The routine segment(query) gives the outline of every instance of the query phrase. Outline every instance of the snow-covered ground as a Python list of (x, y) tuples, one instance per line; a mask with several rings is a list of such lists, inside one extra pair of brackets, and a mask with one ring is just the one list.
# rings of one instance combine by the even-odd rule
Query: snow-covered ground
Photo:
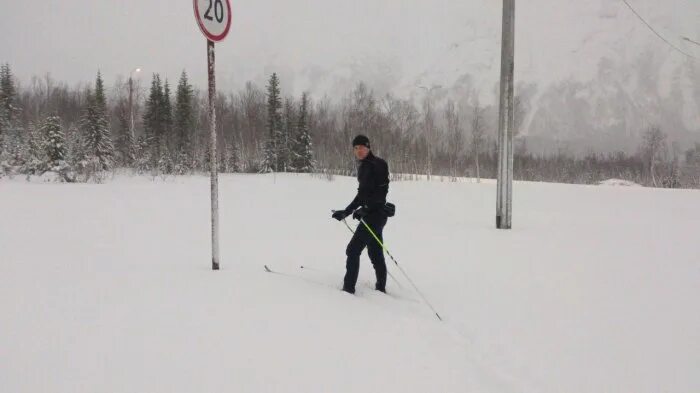
[[(629, 188), (523, 183), (515, 184), (513, 231), (494, 230), (495, 192), (494, 182), (393, 182), (389, 198), (397, 204), (397, 215), (386, 228), (387, 246), (446, 320), (439, 323), (402, 279), (403, 290), (390, 280), (390, 297), (372, 291), (372, 267), (363, 255), (358, 295), (353, 297), (338, 290), (344, 269), (344, 248), (350, 234), (345, 226), (329, 218), (330, 210), (348, 204), (356, 185), (352, 178), (337, 178), (332, 182), (303, 175), (221, 176), (222, 271), (210, 271), (208, 178), (185, 177), (163, 180), (119, 177), (103, 185), (62, 185), (0, 180), (0, 392), (648, 392), (699, 392), (700, 388), (700, 253), (698, 246), (700, 192)], [(286, 275), (265, 273), (264, 264)], [(390, 264), (390, 272), (399, 279), (401, 274)]]
[(611, 186), (632, 187), (640, 187), (642, 186), (632, 181), (620, 179), (616, 179), (612, 178), (614, 179), (610, 179), (599, 182), (599, 185), (604, 186)]

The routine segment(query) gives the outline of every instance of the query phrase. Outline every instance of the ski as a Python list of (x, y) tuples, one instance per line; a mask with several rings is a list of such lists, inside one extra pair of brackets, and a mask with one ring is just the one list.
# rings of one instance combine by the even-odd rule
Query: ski
[(308, 278), (302, 276), (284, 272), (279, 272), (281, 271), (274, 270), (267, 265), (263, 265), (266, 272), (283, 276), (293, 278), (304, 281), (308, 283), (331, 288), (341, 290), (341, 288), (330, 284), (318, 281), (312, 280)]
[[(302, 275), (279, 271), (272, 268), (268, 265), (263, 265), (264, 269), (266, 272), (292, 278), (304, 281), (316, 285), (336, 289), (342, 292), (342, 285), (337, 286), (323, 282), (311, 279)], [(392, 293), (382, 293), (382, 296), (386, 296), (397, 300), (418, 303), (420, 302), (416, 299)], [(299, 269), (303, 271), (311, 271), (326, 274), (330, 274), (319, 269), (302, 265)], [(362, 288), (375, 292), (374, 285), (370, 282), (358, 282)], [(358, 296), (363, 292), (357, 291), (354, 295)]]

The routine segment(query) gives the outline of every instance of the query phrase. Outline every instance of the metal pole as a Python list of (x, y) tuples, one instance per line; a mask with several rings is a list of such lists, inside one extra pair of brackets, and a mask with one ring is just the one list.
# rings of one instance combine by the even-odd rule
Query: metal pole
[(133, 103), (133, 78), (131, 75), (129, 78), (129, 101), (130, 119), (130, 123), (129, 130), (132, 141), (134, 138), (134, 124)]
[(212, 247), (212, 270), (219, 270), (219, 225), (218, 202), (218, 175), (217, 171), (218, 163), (216, 151), (217, 144), (216, 131), (215, 96), (216, 87), (215, 86), (215, 43), (207, 39), (208, 65), (209, 99), (210, 138), (210, 163), (211, 185)]
[(498, 144), (499, 152), (498, 159), (497, 206), (496, 225), (498, 229), (511, 229), (512, 223), (512, 194), (513, 172), (513, 140), (514, 118), (514, 50), (515, 0), (503, 0), (502, 44), (501, 65), (499, 122)]

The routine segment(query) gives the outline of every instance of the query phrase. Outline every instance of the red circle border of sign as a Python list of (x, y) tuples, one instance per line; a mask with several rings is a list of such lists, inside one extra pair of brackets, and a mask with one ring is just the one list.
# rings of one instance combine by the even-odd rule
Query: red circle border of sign
[(216, 42), (222, 41), (227, 35), (229, 31), (231, 26), (232, 14), (232, 10), (230, 0), (226, 0), (227, 5), (229, 11), (227, 21), (227, 25), (223, 33), (219, 35), (213, 35), (206, 30), (201, 20), (199, 15), (198, 0), (193, 0), (195, 15), (198, 25), (202, 33), (210, 40)]

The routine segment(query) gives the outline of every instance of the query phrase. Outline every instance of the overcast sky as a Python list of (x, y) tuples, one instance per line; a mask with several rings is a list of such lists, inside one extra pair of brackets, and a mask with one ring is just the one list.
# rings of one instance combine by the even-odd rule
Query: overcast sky
[[(184, 67), (191, 73), (195, 82), (203, 86), (206, 69), (205, 42), (194, 20), (191, 1), (143, 0), (96, 1), (92, 0), (53, 0), (31, 1), (0, 0), (0, 61), (10, 62), (17, 76), (26, 81), (31, 76), (50, 72), (54, 78), (72, 83), (92, 78), (99, 67), (110, 82), (117, 74), (127, 75), (134, 67), (142, 67), (145, 73), (160, 72), (174, 79)], [(248, 79), (261, 78), (273, 68), (330, 67), (355, 57), (376, 54), (391, 58), (393, 54), (410, 56), (411, 50), (440, 38), (440, 19), (463, 8), (451, 1), (412, 1), (363, 0), (341, 1), (315, 0), (233, 0), (233, 26), (228, 39), (217, 47), (218, 74), (223, 84), (238, 84)], [(410, 25), (413, 32), (401, 31), (399, 25)], [(420, 33), (422, 44), (411, 37)], [(491, 9), (497, 17), (498, 7)]]
[[(444, 55), (449, 49), (464, 52), (464, 58), (476, 63), (472, 69), (484, 69), (485, 86), (491, 87), (497, 81), (501, 0), (233, 0), (233, 26), (227, 40), (217, 46), (217, 78), (222, 88), (241, 86), (248, 79), (262, 84), (271, 71), (281, 72), (283, 82), (295, 92), (312, 87), (316, 75), (329, 71), (378, 73), (390, 90), (403, 74), (416, 74), (446, 62)], [(183, 69), (187, 69), (195, 85), (206, 86), (206, 45), (194, 19), (191, 0), (40, 0), (0, 0), (0, 62), (9, 62), (20, 79), (25, 82), (32, 76), (50, 72), (54, 79), (74, 83), (92, 80), (99, 67), (110, 85), (117, 75), (126, 75), (137, 66), (143, 68), (142, 77), (146, 83), (154, 71), (176, 80)], [(543, 74), (575, 72), (580, 59), (551, 63), (563, 53), (568, 57), (589, 34), (601, 27), (594, 20), (610, 6), (619, 12), (620, 0), (558, 0), (555, 4), (548, 0), (519, 1), (517, 29), (518, 71), (538, 68)], [(656, 0), (633, 0), (645, 14), (672, 15), (654, 22), (675, 26), (675, 31), (663, 33), (700, 35), (700, 0), (670, 0), (661, 4)], [(563, 15), (577, 22), (556, 25), (552, 19), (561, 19)], [(646, 30), (641, 37), (652, 42), (658, 39)], [(613, 37), (618, 33), (613, 31), (604, 33)], [(379, 70), (356, 70), (373, 67)], [(591, 22), (578, 21), (590, 17)], [(466, 63), (458, 57), (456, 63)]]

